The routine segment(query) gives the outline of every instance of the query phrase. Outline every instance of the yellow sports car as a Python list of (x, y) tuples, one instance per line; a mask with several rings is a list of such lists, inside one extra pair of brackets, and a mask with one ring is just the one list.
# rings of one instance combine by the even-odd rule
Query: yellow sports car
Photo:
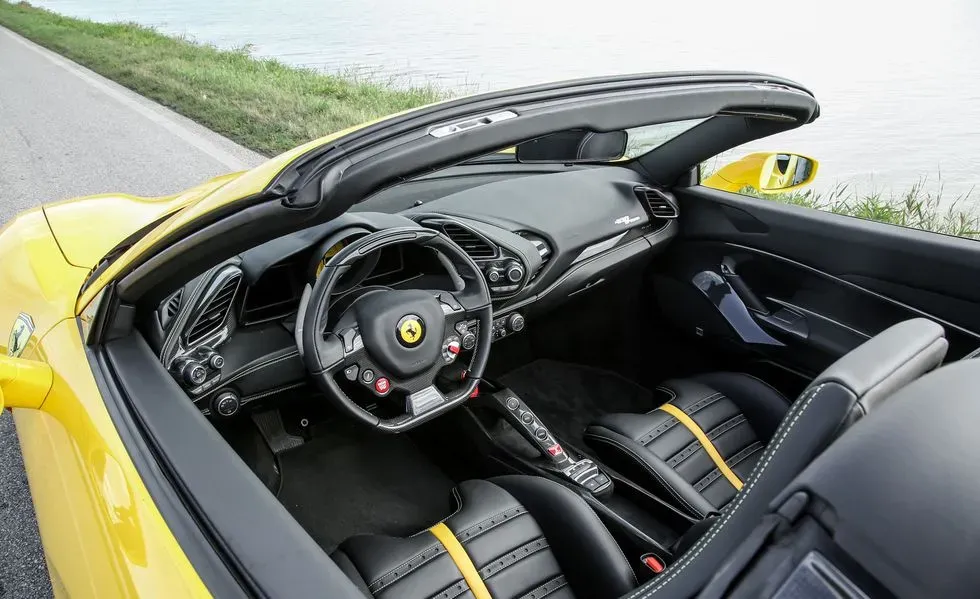
[[(816, 596), (955, 595), (947, 581), (976, 579), (959, 549), (978, 532), (951, 490), (974, 484), (967, 474), (941, 488), (939, 461), (956, 448), (923, 442), (924, 421), (946, 422), (931, 408), (901, 427), (889, 396), (944, 360), (964, 358), (980, 344), (979, 246), (971, 242), (736, 194), (747, 185), (769, 194), (809, 184), (817, 162), (791, 153), (752, 155), (702, 183), (699, 165), (723, 151), (812, 122), (820, 111), (812, 93), (793, 81), (761, 74), (709, 72), (618, 76), (482, 94), (423, 107), (310, 142), (250, 170), (215, 178), (173, 197), (92, 196), (23, 212), (0, 231), (0, 323), (10, 331), (0, 362), (0, 399), (13, 412), (56, 597), (590, 598), (724, 596), (784, 597), (804, 586)], [(859, 445), (878, 419), (917, 450), (903, 454)], [(946, 430), (943, 437), (969, 455), (970, 445)], [(936, 379), (939, 389), (960, 389), (950, 375)], [(953, 373), (976, 384), (965, 362)]]

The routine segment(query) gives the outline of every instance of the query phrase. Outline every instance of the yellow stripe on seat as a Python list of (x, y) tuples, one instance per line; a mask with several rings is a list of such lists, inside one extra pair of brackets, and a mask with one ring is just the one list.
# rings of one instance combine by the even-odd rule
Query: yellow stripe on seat
[(732, 485), (736, 490), (740, 491), (743, 487), (743, 483), (735, 473), (726, 463), (724, 459), (711, 441), (705, 433), (693, 419), (680, 409), (670, 403), (661, 405), (659, 409), (668, 413), (674, 417), (690, 431), (699, 442), (719, 470)]
[(446, 524), (440, 522), (429, 529), (445, 548), (466, 582), (475, 599), (493, 599), (473, 563), (464, 548)]

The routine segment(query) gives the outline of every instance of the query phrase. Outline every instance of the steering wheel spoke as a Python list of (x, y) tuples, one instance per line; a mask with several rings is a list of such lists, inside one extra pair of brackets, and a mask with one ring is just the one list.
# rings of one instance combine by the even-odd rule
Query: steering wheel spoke
[(350, 327), (335, 333), (327, 334), (318, 345), (319, 354), (326, 373), (332, 375), (338, 372), (358, 363), (365, 353), (363, 341), (357, 327)]

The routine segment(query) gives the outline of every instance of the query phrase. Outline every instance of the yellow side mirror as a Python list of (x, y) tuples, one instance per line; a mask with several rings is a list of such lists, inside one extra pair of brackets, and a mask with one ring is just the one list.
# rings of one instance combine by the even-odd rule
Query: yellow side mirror
[(805, 186), (812, 182), (816, 176), (819, 163), (812, 158), (792, 153), (782, 153), (763, 152), (750, 154), (721, 168), (703, 181), (701, 185), (736, 193), (745, 188), (750, 187), (764, 194), (788, 192)]
[(17, 408), (39, 408), (46, 397), (52, 385), (52, 372), (49, 365), (43, 362), (8, 356), (0, 354), (0, 410), (4, 407)]

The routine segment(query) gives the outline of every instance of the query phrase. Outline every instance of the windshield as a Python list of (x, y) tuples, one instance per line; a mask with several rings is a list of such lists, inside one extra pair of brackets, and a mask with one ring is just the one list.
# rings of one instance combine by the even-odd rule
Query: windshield
[[(607, 162), (617, 162), (634, 159), (651, 151), (677, 137), (706, 120), (705, 118), (692, 119), (647, 125), (626, 129), (627, 137), (626, 149), (622, 157)], [(495, 152), (466, 161), (462, 164), (494, 162), (511, 162), (516, 161), (515, 148), (511, 146)]]
[(642, 155), (677, 137), (706, 120), (707, 119), (700, 118), (656, 124), (627, 129), (627, 147), (622, 159), (632, 159)]

